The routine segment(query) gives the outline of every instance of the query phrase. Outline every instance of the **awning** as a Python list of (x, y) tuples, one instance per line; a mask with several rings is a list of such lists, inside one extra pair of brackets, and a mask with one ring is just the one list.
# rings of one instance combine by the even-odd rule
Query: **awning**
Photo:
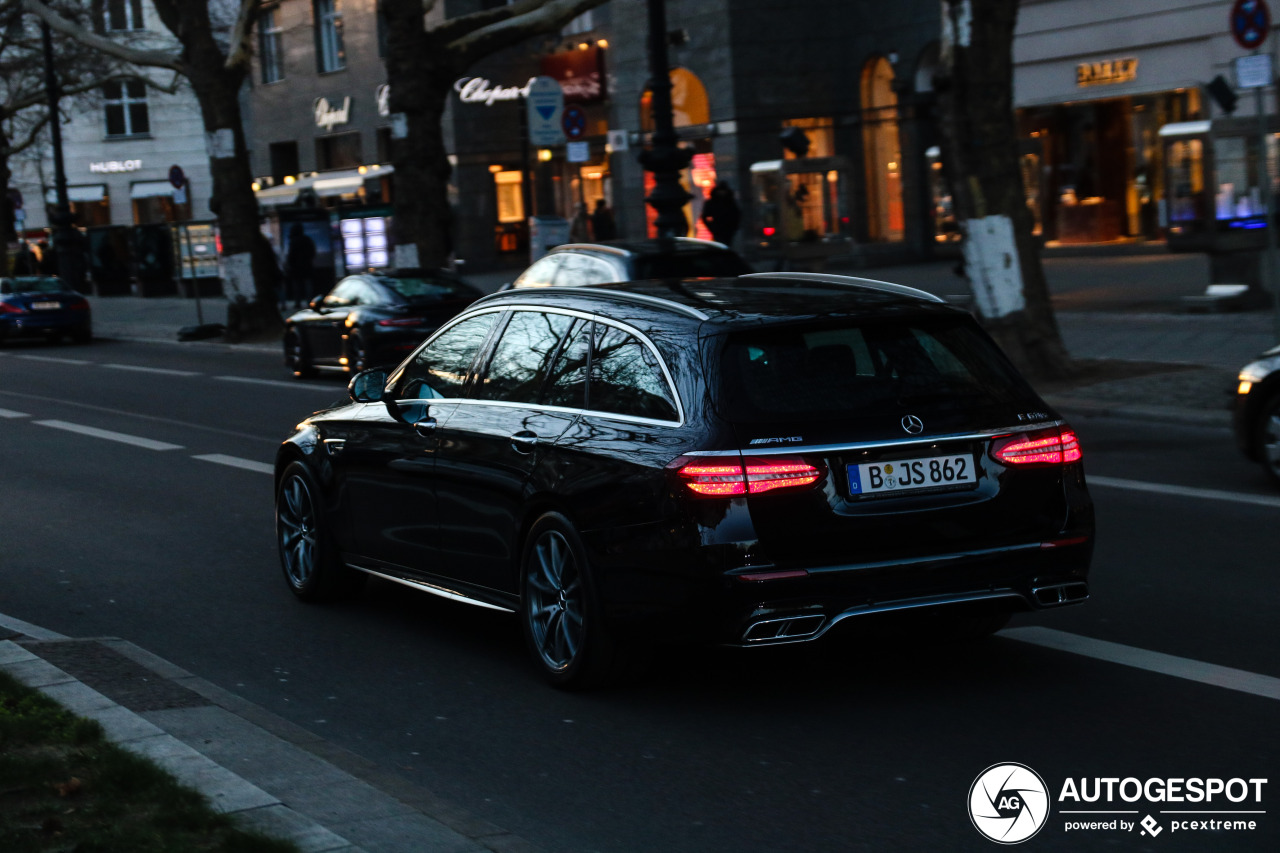
[(255, 193), (259, 205), (266, 206), (274, 206), (292, 204), (296, 200), (300, 187), (296, 184), (270, 187), (259, 190)]
[[(68, 201), (82, 203), (103, 201), (106, 197), (106, 185), (102, 184), (67, 186)], [(46, 203), (52, 205), (57, 204), (57, 195), (55, 189), (49, 188), (45, 195)]]
[(311, 183), (312, 188), (318, 196), (327, 196), (340, 195), (357, 192), (364, 184), (364, 176), (354, 173), (344, 173), (340, 176), (327, 176), (323, 177), (317, 176)]
[(167, 196), (172, 197), (175, 187), (167, 180), (161, 181), (144, 181), (131, 184), (130, 191), (130, 199), (140, 199)]
[(283, 184), (258, 190), (255, 194), (259, 204), (263, 206), (281, 206), (295, 203), (299, 192), (305, 189), (311, 189), (318, 196), (335, 196), (358, 192), (366, 181), (375, 180), (392, 174), (395, 168), (391, 165), (370, 165), (360, 169), (338, 170), (327, 172), (319, 172), (298, 178), (291, 184)]

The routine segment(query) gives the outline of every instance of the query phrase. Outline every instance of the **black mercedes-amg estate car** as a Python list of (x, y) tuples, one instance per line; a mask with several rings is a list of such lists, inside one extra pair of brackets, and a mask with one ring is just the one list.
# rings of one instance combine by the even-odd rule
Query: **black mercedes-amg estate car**
[(280, 447), (275, 468), (278, 543), (285, 577), (298, 597), (312, 601), (352, 593), (369, 574), (463, 602), (518, 613), (533, 658), (555, 685), (578, 686), (602, 681), (658, 639), (760, 646), (815, 640), (866, 614), (927, 608), (958, 632), (976, 636), (998, 630), (1012, 612), (1056, 607), (1085, 600), (1095, 524), (1076, 434), (1028, 385), (971, 316), (923, 292), (892, 284), (822, 274), (768, 273), (723, 280), (697, 279), (512, 290), (484, 297), (443, 327), (393, 371), (369, 370), (352, 378), (349, 403), (311, 416)]

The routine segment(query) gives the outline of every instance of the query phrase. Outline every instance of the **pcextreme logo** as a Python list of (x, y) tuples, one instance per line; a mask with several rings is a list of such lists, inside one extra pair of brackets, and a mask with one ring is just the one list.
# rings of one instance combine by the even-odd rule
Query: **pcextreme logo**
[(976, 778), (970, 790), (968, 805), (971, 820), (978, 831), (992, 841), (1003, 844), (1016, 844), (1031, 838), (1044, 826), (1049, 814), (1049, 794), (1043, 779), (1032, 768), (1016, 763), (999, 763), (988, 768)]
[[(1263, 805), (1266, 778), (1152, 777), (1066, 777), (1056, 799), (1064, 833), (1131, 833), (1153, 839), (1168, 829), (1171, 836), (1188, 832), (1249, 833), (1256, 831), (1267, 813)], [(988, 839), (1004, 845), (1018, 844), (1035, 836), (1050, 820), (1051, 800), (1045, 780), (1028, 766), (1010, 761), (990, 766), (977, 777), (969, 790), (968, 809), (973, 826)]]

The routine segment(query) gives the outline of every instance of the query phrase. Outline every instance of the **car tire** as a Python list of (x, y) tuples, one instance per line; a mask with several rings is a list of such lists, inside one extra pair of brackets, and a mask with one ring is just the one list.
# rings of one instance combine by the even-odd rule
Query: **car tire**
[(364, 583), (365, 575), (344, 565), (332, 541), (322, 503), (322, 493), (306, 464), (294, 461), (286, 468), (277, 489), (276, 500), (276, 535), (281, 566), (287, 583), (294, 594), (303, 601), (333, 601), (354, 595)]
[(1280, 392), (1276, 392), (1263, 400), (1257, 411), (1253, 432), (1255, 444), (1255, 456), (1274, 485), (1280, 487)]
[(579, 536), (567, 517), (552, 511), (540, 517), (530, 529), (522, 552), (520, 619), (527, 647), (537, 666), (552, 685), (564, 689), (585, 689), (613, 682), (628, 671), (628, 651), (613, 640), (604, 624), (596, 586)]
[(347, 344), (347, 371), (354, 375), (370, 366), (367, 349), (360, 335), (353, 334), (348, 337)]
[(284, 338), (284, 345), (286, 365), (291, 368), (295, 378), (300, 379), (312, 378), (317, 375), (317, 370), (311, 362), (310, 356), (302, 337), (295, 331), (289, 331)]

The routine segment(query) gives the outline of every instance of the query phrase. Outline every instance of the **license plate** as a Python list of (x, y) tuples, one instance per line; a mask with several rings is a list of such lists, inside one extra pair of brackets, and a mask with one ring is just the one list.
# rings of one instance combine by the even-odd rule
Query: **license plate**
[(850, 490), (853, 495), (877, 494), (891, 492), (899, 493), (972, 483), (976, 482), (976, 469), (971, 455), (951, 455), (868, 463), (847, 466)]
[(62, 307), (60, 302), (56, 301), (40, 301), (31, 303), (33, 310), (56, 310)]

